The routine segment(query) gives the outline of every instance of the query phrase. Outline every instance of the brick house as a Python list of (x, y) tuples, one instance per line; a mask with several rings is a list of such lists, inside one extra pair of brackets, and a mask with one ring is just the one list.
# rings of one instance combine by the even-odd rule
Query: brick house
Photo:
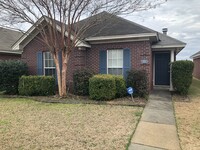
[(200, 51), (196, 53), (191, 56), (190, 58), (193, 59), (194, 65), (193, 76), (196, 78), (200, 80), (200, 66), (199, 68), (200, 64)]
[[(75, 69), (87, 68), (91, 69), (97, 73), (110, 74), (114, 74), (126, 76), (126, 71), (130, 69), (139, 69), (146, 70), (148, 74), (149, 85), (149, 89), (151, 89), (155, 86), (166, 86), (172, 90), (172, 84), (170, 78), (170, 67), (169, 63), (176, 60), (176, 55), (184, 48), (186, 44), (167, 35), (166, 27), (161, 33), (127, 20), (117, 16), (112, 15), (106, 12), (103, 12), (92, 17), (110, 17), (108, 19), (86, 31), (80, 43), (76, 46), (77, 48), (73, 51), (72, 51), (68, 68), (67, 78), (68, 82), (72, 82), (72, 76)], [(10, 51), (15, 52), (21, 52), (20, 59), (27, 63), (30, 75), (50, 75), (55, 74), (55, 66), (51, 55), (43, 44), (36, 39), (36, 36), (41, 36), (32, 26), (27, 32), (27, 34), (22, 35), (12, 46)], [(82, 21), (83, 22), (88, 20), (88, 18)]]

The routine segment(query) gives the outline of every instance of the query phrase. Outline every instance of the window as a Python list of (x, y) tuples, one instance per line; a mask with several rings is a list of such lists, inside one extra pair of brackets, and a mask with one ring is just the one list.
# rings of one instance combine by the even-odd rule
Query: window
[(110, 74), (119, 75), (123, 75), (123, 50), (108, 50), (107, 53), (107, 69), (108, 67), (107, 73)]
[(44, 59), (44, 75), (46, 76), (51, 75), (55, 76), (56, 70), (55, 64), (52, 56), (50, 52), (45, 52), (43, 53)]

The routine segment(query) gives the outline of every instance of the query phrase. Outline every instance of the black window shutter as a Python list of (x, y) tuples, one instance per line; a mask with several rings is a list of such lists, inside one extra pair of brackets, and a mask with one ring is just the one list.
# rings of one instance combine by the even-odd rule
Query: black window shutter
[(125, 79), (127, 76), (127, 71), (131, 69), (131, 56), (130, 49), (126, 48), (123, 50), (123, 75)]
[(99, 70), (100, 74), (107, 74), (107, 51), (105, 50), (101, 50), (99, 56)]
[(43, 75), (43, 55), (42, 51), (38, 51), (37, 54), (37, 75)]

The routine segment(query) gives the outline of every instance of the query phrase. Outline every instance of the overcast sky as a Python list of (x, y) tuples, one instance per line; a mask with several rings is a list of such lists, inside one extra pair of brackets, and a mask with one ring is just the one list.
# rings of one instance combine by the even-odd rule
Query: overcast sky
[(188, 59), (193, 54), (199, 51), (200, 51), (200, 0), (169, 0), (164, 4), (163, 4), (155, 9), (150, 10), (141, 12), (135, 12), (131, 15), (125, 17), (125, 18), (150, 28), (157, 31), (162, 32), (162, 28), (166, 27), (167, 29), (168, 27), (168, 35), (184, 42), (187, 43), (186, 47), (177, 55), (177, 59), (179, 60), (184, 59), (182, 60)]

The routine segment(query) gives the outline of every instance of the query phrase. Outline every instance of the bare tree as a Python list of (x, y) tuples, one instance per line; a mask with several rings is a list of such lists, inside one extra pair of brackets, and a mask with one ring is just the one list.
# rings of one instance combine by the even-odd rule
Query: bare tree
[[(1, 15), (0, 18), (1, 22), (6, 22), (12, 25), (28, 23), (35, 26), (41, 35), (40, 41), (42, 41), (47, 47), (53, 56), (56, 67), (58, 83), (59, 95), (63, 97), (67, 95), (66, 91), (67, 73), (69, 59), (71, 53), (79, 43), (83, 34), (90, 28), (95, 25), (99, 22), (102, 21), (101, 18), (88, 21), (80, 21), (80, 19), (93, 16), (98, 13), (102, 11), (108, 11), (109, 13), (118, 15), (121, 14), (127, 14), (131, 13), (135, 11), (141, 11), (153, 8), (165, 2), (167, 0), (0, 0), (0, 11)], [(62, 68), (59, 64), (60, 62), (58, 55), (60, 50), (62, 53)], [(46, 23), (40, 23), (41, 20), (45, 20)]]

